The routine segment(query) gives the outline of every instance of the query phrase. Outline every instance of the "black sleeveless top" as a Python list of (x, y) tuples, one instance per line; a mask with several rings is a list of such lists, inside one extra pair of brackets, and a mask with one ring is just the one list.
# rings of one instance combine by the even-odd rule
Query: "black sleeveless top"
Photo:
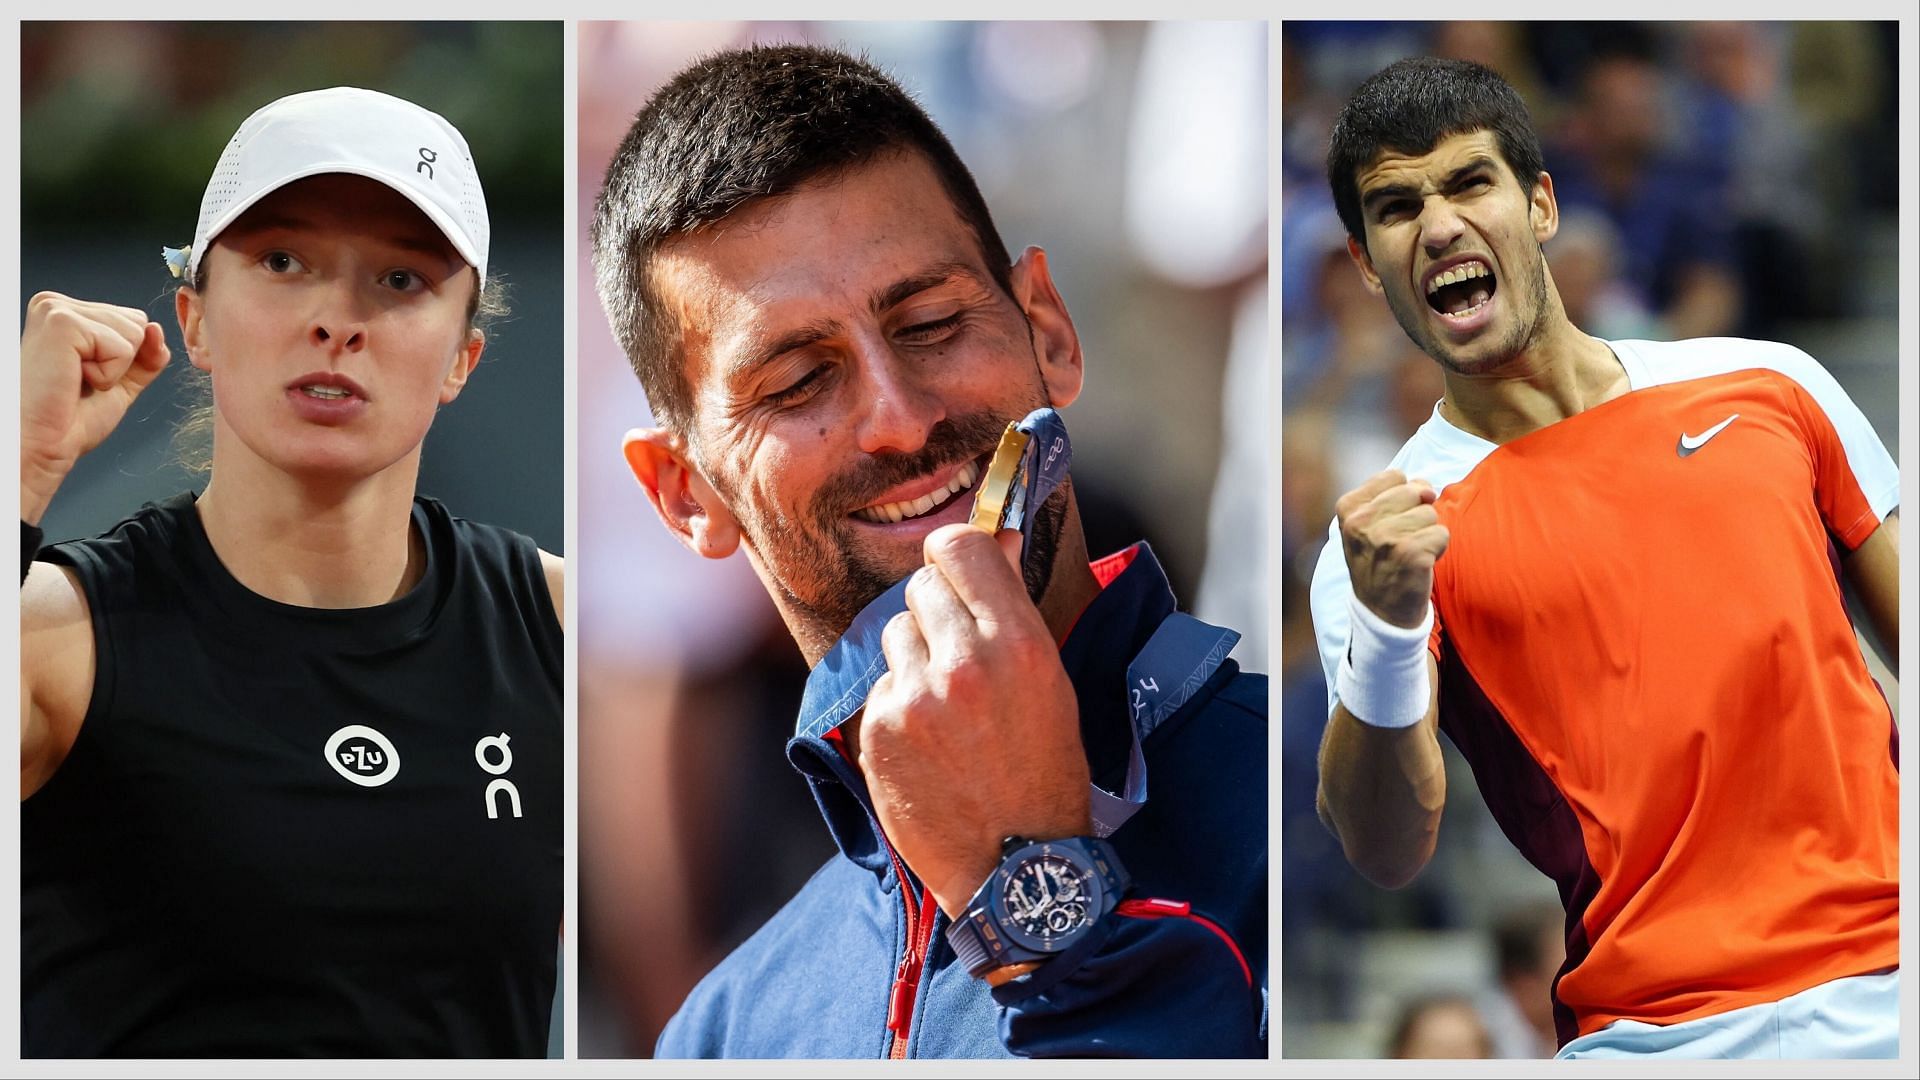
[(103, 537), (54, 546), (40, 557), (74, 568), (87, 593), (98, 659), (90, 706), (74, 747), (52, 778), (22, 806), (22, 1051), (25, 1056), (543, 1056), (546, 1047), (562, 911), (562, 636), (535, 544), (524, 536), (452, 517), (436, 500), (417, 498), (411, 517), (427, 548), (427, 573), (405, 597), (378, 607), (332, 611), (283, 605), (247, 590), (218, 562), (188, 493), (143, 508)]

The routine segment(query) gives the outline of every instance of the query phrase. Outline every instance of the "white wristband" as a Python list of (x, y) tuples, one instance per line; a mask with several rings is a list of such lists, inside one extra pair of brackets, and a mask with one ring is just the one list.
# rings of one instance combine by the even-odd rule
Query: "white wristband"
[(1420, 627), (1411, 629), (1387, 623), (1354, 597), (1349, 597), (1349, 646), (1336, 672), (1336, 695), (1354, 717), (1371, 726), (1396, 729), (1413, 726), (1425, 716), (1432, 693), (1425, 661), (1434, 618), (1431, 601)]

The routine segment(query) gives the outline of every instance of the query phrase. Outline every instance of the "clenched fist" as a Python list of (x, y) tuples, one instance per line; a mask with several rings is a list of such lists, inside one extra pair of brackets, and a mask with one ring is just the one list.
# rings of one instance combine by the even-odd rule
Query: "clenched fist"
[(1410, 481), (1397, 470), (1384, 470), (1338, 500), (1335, 507), (1354, 596), (1384, 621), (1411, 629), (1425, 620), (1434, 578), (1433, 566), (1449, 545), (1449, 534), (1433, 507), (1438, 492), (1423, 480)]
[(151, 383), (170, 358), (160, 326), (139, 309), (75, 299), (57, 293), (40, 292), (28, 302), (21, 343), (21, 484), (22, 520), (35, 525), (78, 458), (98, 445), (117, 426), (135, 397)]
[(927, 564), (916, 572), (906, 591), (907, 610), (888, 623), (881, 642), (890, 669), (872, 687), (857, 734), (857, 756), (882, 827), (899, 853), (950, 916), (957, 914), (999, 863), (1001, 840), (1010, 834), (1045, 840), (1090, 833), (1089, 769), (1080, 737), (1077, 699), (1050, 632), (1017, 573), (1020, 533), (1009, 529), (996, 539), (968, 525), (949, 525), (933, 531), (924, 542)]

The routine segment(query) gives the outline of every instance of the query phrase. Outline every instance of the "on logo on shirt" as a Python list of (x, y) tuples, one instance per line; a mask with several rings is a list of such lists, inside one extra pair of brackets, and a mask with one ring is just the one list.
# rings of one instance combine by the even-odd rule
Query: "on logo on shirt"
[[(511, 769), (513, 761), (509, 735), (503, 732), (499, 735), (484, 737), (477, 742), (474, 749), (475, 761), (483, 770), (494, 777), (485, 790), (484, 800), (489, 820), (500, 817), (498, 795), (506, 794), (512, 818), (522, 818), (520, 796), (515, 785), (503, 775)], [(498, 761), (490, 759), (488, 751), (493, 751)]]

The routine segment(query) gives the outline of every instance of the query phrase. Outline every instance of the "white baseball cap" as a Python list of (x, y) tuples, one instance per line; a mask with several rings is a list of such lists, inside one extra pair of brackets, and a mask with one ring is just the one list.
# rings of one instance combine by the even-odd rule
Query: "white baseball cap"
[(220, 157), (204, 194), (186, 277), (191, 281), (210, 242), (256, 202), (287, 184), (313, 175), (343, 173), (372, 178), (405, 196), (433, 222), (485, 283), (490, 232), (484, 197), (465, 138), (437, 113), (391, 95), (355, 87), (336, 87), (283, 97), (255, 111), (239, 128)]

